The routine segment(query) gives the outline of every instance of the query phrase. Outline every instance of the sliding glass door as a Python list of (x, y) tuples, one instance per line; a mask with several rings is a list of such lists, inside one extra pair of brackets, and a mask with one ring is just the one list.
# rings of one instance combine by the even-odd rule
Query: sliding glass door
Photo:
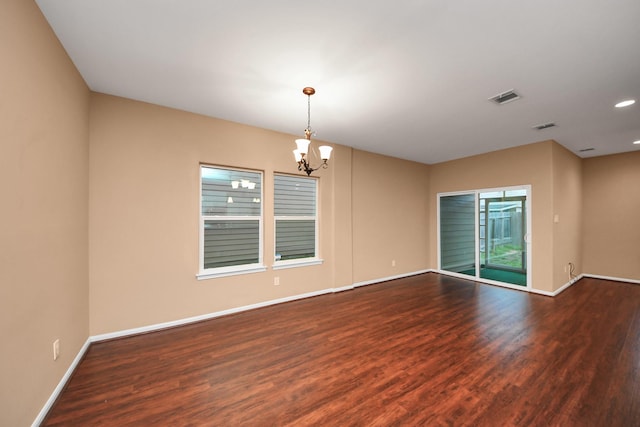
[(521, 287), (529, 286), (528, 273), (529, 257), (530, 251), (527, 237), (530, 226), (528, 217), (530, 188), (527, 186), (485, 190), (475, 190), (471, 192), (438, 195), (439, 268), (443, 271), (493, 282)]

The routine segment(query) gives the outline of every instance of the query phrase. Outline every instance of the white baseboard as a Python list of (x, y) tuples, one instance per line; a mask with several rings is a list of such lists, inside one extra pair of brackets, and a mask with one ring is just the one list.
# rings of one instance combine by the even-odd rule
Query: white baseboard
[[(555, 291), (548, 291), (532, 288), (528, 288), (515, 285), (506, 284), (491, 280), (481, 279), (447, 271), (445, 270), (431, 270), (439, 274), (448, 275), (454, 277), (486, 284), (493, 285), (515, 290), (553, 297), (556, 296), (571, 286), (583, 277), (588, 277), (585, 275), (580, 275), (574, 278)], [(619, 279), (622, 281), (626, 281), (626, 279)]]
[(367, 281), (357, 282), (353, 284), (353, 288), (375, 284), (384, 282), (397, 279), (413, 276), (436, 271), (431, 269), (427, 269), (423, 270), (397, 275)]
[(234, 308), (192, 317), (135, 328), (97, 335), (90, 337), (91, 342), (98, 342), (111, 339), (125, 337), (138, 334), (156, 331), (173, 327), (180, 326), (211, 319), (227, 315), (288, 302), (346, 290), (351, 287), (345, 288), (333, 288), (302, 294), (267, 301)]
[(87, 351), (91, 343), (90, 337), (85, 342), (74, 359), (49, 398), (32, 424), (32, 427), (38, 427), (43, 421), (64, 388), (68, 381)]
[[(255, 309), (288, 302), (322, 295), (332, 293), (347, 291), (359, 287), (412, 276), (432, 272), (446, 275), (447, 271), (442, 271), (429, 269), (397, 275), (365, 281), (353, 283), (352, 285), (336, 288), (331, 288), (267, 301), (220, 311), (192, 317), (180, 319), (173, 321), (156, 324), (92, 336), (89, 338), (90, 342), (96, 342), (150, 332), (183, 325)], [(553, 292), (534, 289), (525, 289), (514, 286), (512, 289), (520, 290), (548, 296), (556, 296), (571, 286), (583, 277), (589, 277), (601, 279), (635, 283), (640, 284), (640, 281), (628, 279), (586, 274), (581, 274), (565, 284), (560, 288)]]
[(91, 342), (96, 342), (160, 330), (215, 318), (227, 315), (269, 306), (312, 297), (351, 290), (357, 287), (420, 274), (430, 271), (431, 270), (424, 270), (365, 282), (361, 282), (346, 286), (337, 288), (331, 288), (267, 301), (220, 311), (192, 317), (180, 319), (173, 321), (156, 324), (109, 333), (91, 336), (90, 338)]
[(589, 274), (585, 274), (582, 276), (586, 277), (598, 279), (614, 281), (630, 283), (636, 284), (640, 284), (640, 280), (631, 279), (614, 277), (598, 275)]
[(352, 285), (336, 288), (331, 288), (267, 301), (220, 311), (192, 317), (180, 319), (173, 321), (156, 324), (109, 333), (91, 336), (90, 338), (91, 342), (96, 342), (160, 330), (173, 327), (185, 325), (196, 322), (215, 318), (227, 315), (269, 306), (293, 301), (317, 296), (351, 290), (357, 287), (420, 274), (431, 271), (431, 269), (373, 280), (365, 282), (359, 282)]
[(541, 291), (519, 285), (511, 284), (504, 282), (482, 278), (478, 278), (474, 276), (453, 272), (446, 270), (437, 270), (432, 270), (432, 271), (439, 274), (452, 277), (474, 282), (479, 283), (515, 290), (523, 292), (528, 292), (541, 293), (546, 291)]
[(547, 296), (554, 297), (558, 295), (567, 289), (578, 281), (585, 276), (582, 274), (580, 275), (575, 277), (558, 289), (554, 291), (544, 291), (536, 289), (532, 289), (530, 290), (533, 294), (534, 293)]

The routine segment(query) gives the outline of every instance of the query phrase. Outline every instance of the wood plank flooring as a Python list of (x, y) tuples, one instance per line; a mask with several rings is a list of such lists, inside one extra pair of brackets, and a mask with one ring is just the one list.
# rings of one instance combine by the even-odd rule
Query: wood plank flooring
[(640, 285), (584, 278), (554, 299), (430, 273), (342, 292), (273, 306), (167, 330), (92, 345), (43, 424), (47, 426), (489, 426), (640, 426)]

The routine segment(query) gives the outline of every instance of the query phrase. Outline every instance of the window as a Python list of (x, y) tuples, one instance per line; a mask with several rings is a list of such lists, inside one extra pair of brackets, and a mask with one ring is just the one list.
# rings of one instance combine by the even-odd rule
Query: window
[(275, 231), (275, 262), (274, 267), (290, 265), (294, 264), (299, 265), (322, 262), (317, 258), (317, 205), (316, 201), (317, 185), (317, 180), (313, 178), (275, 174), (274, 179), (274, 209)]
[(200, 230), (200, 273), (197, 278), (205, 278), (265, 270), (262, 260), (262, 172), (206, 166), (201, 166), (201, 207)]

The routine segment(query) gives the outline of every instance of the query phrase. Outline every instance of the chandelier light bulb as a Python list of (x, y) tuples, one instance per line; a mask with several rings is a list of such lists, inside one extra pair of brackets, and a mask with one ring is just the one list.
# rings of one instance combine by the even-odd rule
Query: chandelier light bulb
[(331, 154), (333, 147), (324, 145), (324, 146), (319, 146), (320, 156), (323, 161), (326, 161), (330, 159)]
[(308, 148), (310, 144), (311, 141), (307, 139), (296, 139), (297, 149), (299, 153), (303, 156), (307, 154), (308, 152)]

